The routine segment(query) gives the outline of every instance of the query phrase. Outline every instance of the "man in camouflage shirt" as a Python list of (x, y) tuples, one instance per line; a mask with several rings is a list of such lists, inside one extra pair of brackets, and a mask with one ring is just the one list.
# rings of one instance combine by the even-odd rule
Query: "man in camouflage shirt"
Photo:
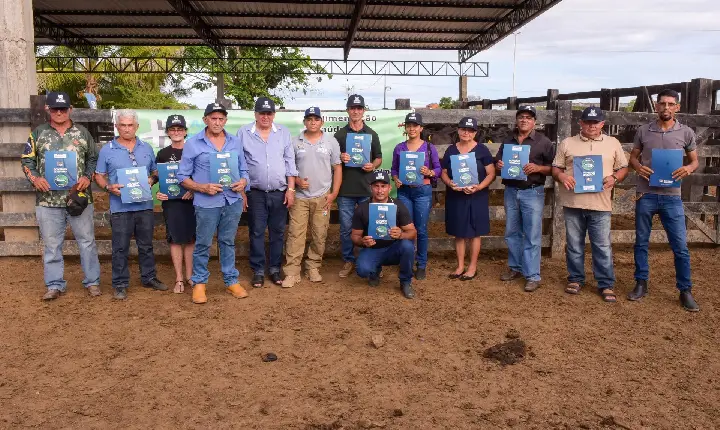
[[(47, 96), (46, 110), (49, 114), (50, 122), (37, 127), (31, 134), (21, 157), (22, 168), (26, 176), (37, 191), (36, 206), (36, 216), (44, 246), (44, 279), (47, 290), (42, 300), (54, 300), (66, 292), (66, 282), (63, 278), (64, 266), (62, 251), (67, 223), (70, 224), (79, 249), (82, 268), (85, 276), (83, 283), (91, 297), (102, 295), (99, 285), (100, 279), (100, 267), (94, 233), (94, 226), (92, 196), (88, 189), (97, 164), (98, 154), (96, 145), (91, 135), (84, 127), (75, 124), (69, 119), (72, 108), (68, 94), (60, 92), (49, 92)], [(50, 189), (68, 185), (76, 180), (79, 193), (87, 190), (89, 204), (79, 216), (71, 216), (66, 212), (69, 189), (54, 190)], [(70, 165), (67, 152), (74, 152), (77, 165), (77, 178), (57, 180), (52, 188), (46, 178), (46, 165), (60, 160), (56, 166), (66, 167)], [(61, 157), (48, 161), (45, 155), (51, 151)], [(47, 169), (54, 169), (56, 164), (50, 164)]]

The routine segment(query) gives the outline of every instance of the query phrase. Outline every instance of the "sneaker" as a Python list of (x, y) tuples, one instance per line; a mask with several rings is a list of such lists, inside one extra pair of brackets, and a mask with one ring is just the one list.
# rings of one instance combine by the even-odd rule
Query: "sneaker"
[(414, 275), (416, 280), (425, 280), (426, 278), (426, 269), (424, 268), (419, 268), (419, 267), (415, 270), (415, 274)]
[(102, 293), (99, 286), (97, 285), (91, 285), (89, 286), (88, 286), (87, 290), (90, 297), (96, 297), (102, 295)]
[(345, 278), (349, 276), (352, 272), (354, 268), (354, 263), (352, 262), (345, 262), (342, 268), (339, 273), (339, 277), (341, 278)]
[(401, 289), (403, 294), (405, 298), (410, 299), (414, 299), (415, 297), (415, 293), (410, 282), (406, 282), (408, 283), (401, 283)]
[(113, 299), (119, 300), (123, 300), (127, 299), (127, 297), (126, 288), (115, 288), (114, 290)]
[(315, 268), (311, 269), (307, 269), (306, 274), (306, 275), (310, 281), (315, 283), (320, 282), (322, 282), (323, 279), (319, 271), (319, 269)]
[(527, 292), (533, 292), (538, 289), (540, 285), (540, 281), (532, 281), (528, 280), (525, 285), (524, 287), (524, 291)]
[(148, 288), (159, 291), (167, 291), (168, 289), (169, 288), (158, 279), (157, 278), (153, 278), (147, 283), (143, 283), (143, 287)]
[(64, 293), (59, 290), (55, 289), (48, 289), (44, 295), (43, 294), (42, 300), (47, 301), (54, 300), (58, 298)]
[(282, 282), (281, 287), (284, 288), (291, 288), (295, 285), (301, 281), (301, 277), (298, 275), (287, 275), (283, 281)]
[(522, 273), (512, 270), (513, 269), (509, 269), (501, 275), (500, 278), (501, 281), (509, 281), (522, 277)]

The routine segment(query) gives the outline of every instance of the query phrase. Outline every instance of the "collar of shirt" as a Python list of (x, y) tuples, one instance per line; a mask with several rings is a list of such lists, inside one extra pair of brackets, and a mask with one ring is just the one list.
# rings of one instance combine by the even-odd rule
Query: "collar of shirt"
[(363, 120), (363, 127), (359, 130), (357, 131), (351, 128), (350, 123), (346, 124), (345, 129), (350, 133), (369, 133), (369, 130), (367, 130), (367, 125)]
[[(536, 132), (533, 128), (529, 134), (526, 139), (529, 139), (535, 142)], [(517, 128), (515, 128), (513, 133), (513, 137), (516, 141), (520, 142), (518, 140), (519, 133)]]
[[(257, 122), (254, 122), (250, 130), (250, 131), (252, 134), (256, 134), (256, 126)], [(274, 121), (271, 125), (271, 128), (272, 132), (277, 132), (277, 129), (274, 123)]]
[(579, 133), (579, 135), (578, 135), (581, 141), (587, 142), (590, 141), (603, 141), (604, 139), (604, 134), (600, 133), (602, 134), (597, 138), (588, 138), (583, 135), (581, 134), (583, 133)]
[(676, 119), (674, 122), (673, 126), (669, 129), (665, 130), (662, 129), (658, 126), (657, 121), (654, 121), (649, 124), (649, 129), (650, 131), (663, 133), (673, 131), (679, 130), (683, 126)]
[[(119, 149), (124, 150), (130, 152), (126, 147), (118, 142), (117, 137), (115, 137), (111, 142), (111, 148), (114, 149)], [(139, 138), (135, 137), (135, 142), (136, 142), (132, 152), (134, 152), (140, 147), (147, 144)]]
[[(298, 134), (298, 139), (304, 143), (312, 144), (305, 136), (305, 129), (304, 129)], [(321, 130), (321, 133), (320, 138), (317, 143), (319, 144), (324, 142), (326, 134)]]
[(214, 145), (207, 136), (206, 133), (207, 128), (204, 128), (199, 134), (198, 132), (197, 138), (202, 141), (216, 151), (219, 152), (223, 152), (224, 150), (234, 137), (225, 130), (223, 128), (223, 132), (225, 139), (223, 146), (220, 151), (217, 151)]

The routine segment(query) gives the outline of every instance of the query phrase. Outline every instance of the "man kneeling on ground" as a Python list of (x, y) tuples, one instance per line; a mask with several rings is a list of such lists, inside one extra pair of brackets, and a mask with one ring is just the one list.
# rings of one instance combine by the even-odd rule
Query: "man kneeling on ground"
[[(409, 299), (415, 298), (415, 294), (411, 284), (413, 275), (414, 249), (413, 241), (417, 233), (408, 210), (402, 203), (389, 197), (391, 188), (389, 175), (382, 171), (376, 171), (372, 177), (371, 181), (371, 199), (359, 204), (354, 213), (352, 224), (351, 237), (353, 244), (361, 248), (357, 260), (356, 273), (362, 278), (367, 278), (370, 286), (379, 286), (379, 277), (382, 266), (399, 265), (399, 276), (401, 288), (404, 296)], [(396, 225), (388, 230), (389, 239), (375, 239), (368, 234), (370, 203), (387, 203), (396, 205)]]

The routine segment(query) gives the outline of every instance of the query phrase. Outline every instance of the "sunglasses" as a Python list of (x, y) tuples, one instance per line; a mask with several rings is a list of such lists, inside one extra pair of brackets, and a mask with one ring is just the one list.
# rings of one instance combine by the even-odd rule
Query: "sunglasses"
[(49, 108), (50, 112), (55, 113), (67, 113), (69, 110), (69, 108)]

